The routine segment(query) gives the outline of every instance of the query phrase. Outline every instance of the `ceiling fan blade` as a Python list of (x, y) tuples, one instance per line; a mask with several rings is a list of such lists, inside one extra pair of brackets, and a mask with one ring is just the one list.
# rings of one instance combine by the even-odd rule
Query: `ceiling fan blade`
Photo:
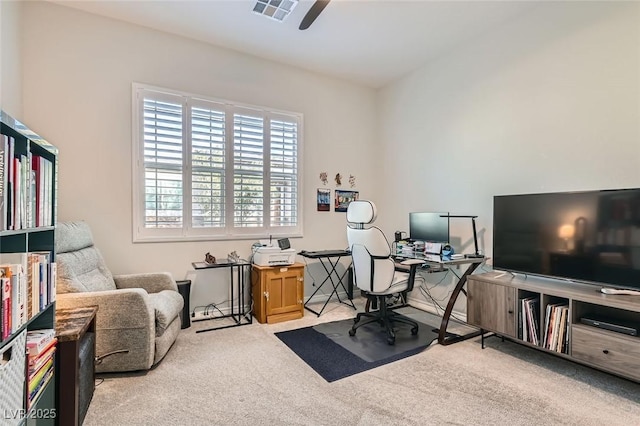
[(299, 27), (300, 30), (305, 30), (311, 26), (311, 25), (328, 4), (331, 0), (317, 0), (312, 6), (304, 17)]

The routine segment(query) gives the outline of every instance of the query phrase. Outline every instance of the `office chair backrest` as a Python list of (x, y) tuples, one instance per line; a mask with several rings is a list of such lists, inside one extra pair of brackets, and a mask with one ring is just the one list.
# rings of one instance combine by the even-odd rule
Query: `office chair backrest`
[(363, 200), (357, 200), (350, 203), (347, 212), (347, 239), (352, 255), (354, 270), (354, 281), (358, 288), (367, 291), (379, 292), (388, 289), (393, 280), (394, 272), (394, 261), (390, 258), (391, 250), (389, 244), (382, 231), (378, 228), (371, 225), (376, 218), (377, 212), (374, 202)]

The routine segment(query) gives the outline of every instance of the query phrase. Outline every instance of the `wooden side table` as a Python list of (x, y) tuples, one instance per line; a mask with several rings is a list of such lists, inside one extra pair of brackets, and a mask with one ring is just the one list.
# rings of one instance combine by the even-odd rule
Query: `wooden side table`
[(95, 375), (96, 315), (98, 306), (71, 309), (56, 309), (56, 336), (58, 340), (56, 358), (56, 380), (57, 388), (56, 393), (58, 414), (57, 421), (59, 425), (68, 426), (74, 426), (82, 424), (95, 389)]

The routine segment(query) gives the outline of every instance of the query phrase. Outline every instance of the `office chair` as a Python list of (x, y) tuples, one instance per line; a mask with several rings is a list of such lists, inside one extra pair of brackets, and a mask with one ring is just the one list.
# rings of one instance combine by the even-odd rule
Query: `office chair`
[[(391, 249), (386, 238), (380, 229), (372, 225), (376, 218), (377, 212), (374, 202), (363, 200), (357, 200), (350, 203), (347, 210), (347, 239), (351, 253), (354, 271), (354, 281), (357, 287), (365, 292), (368, 298), (377, 302), (378, 310), (358, 313), (349, 332), (349, 336), (354, 336), (359, 327), (372, 322), (380, 322), (385, 328), (387, 332), (387, 343), (391, 345), (395, 344), (395, 332), (393, 326), (393, 322), (401, 322), (411, 325), (411, 334), (415, 336), (418, 332), (418, 323), (400, 315), (387, 305), (387, 299), (399, 293), (405, 294), (413, 289), (417, 266), (423, 262), (419, 260), (409, 260), (402, 263), (410, 268), (408, 273), (397, 270), (395, 262), (391, 257)], [(364, 316), (367, 320), (361, 321)]]

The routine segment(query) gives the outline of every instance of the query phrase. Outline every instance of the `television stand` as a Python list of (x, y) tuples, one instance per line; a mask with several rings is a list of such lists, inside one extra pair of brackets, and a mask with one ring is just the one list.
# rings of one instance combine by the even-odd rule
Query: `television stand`
[[(640, 295), (602, 294), (599, 286), (587, 284), (534, 277), (515, 276), (496, 271), (487, 273), (469, 276), (467, 280), (467, 322), (481, 329), (483, 347), (485, 332), (491, 332), (498, 336), (640, 383), (640, 337), (583, 323), (582, 318), (606, 318), (613, 324), (634, 324), (640, 328)], [(532, 319), (528, 324), (523, 318)]]

